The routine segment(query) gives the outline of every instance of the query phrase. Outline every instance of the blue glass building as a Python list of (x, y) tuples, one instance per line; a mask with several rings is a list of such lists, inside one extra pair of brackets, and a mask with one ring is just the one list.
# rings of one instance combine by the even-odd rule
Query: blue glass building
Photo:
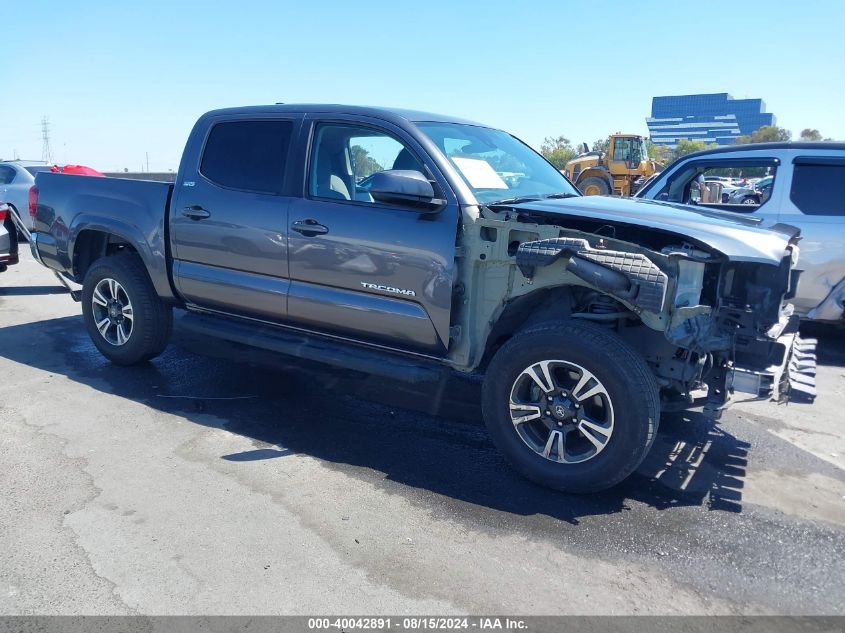
[(749, 135), (762, 126), (776, 125), (776, 120), (773, 114), (765, 112), (765, 104), (762, 99), (735, 99), (726, 93), (653, 97), (651, 116), (646, 119), (651, 139), (654, 143), (674, 147), (680, 139), (700, 140), (709, 144), (728, 145), (733, 144), (738, 136)]

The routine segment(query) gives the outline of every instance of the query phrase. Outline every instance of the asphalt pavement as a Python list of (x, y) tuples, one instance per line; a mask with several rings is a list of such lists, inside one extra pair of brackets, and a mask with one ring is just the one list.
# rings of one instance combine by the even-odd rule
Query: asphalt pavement
[(0, 614), (524, 614), (845, 614), (845, 335), (831, 328), (812, 329), (820, 337), (819, 400), (813, 405), (748, 402), (734, 405), (714, 427), (695, 412), (664, 417), (655, 447), (637, 473), (613, 491), (587, 496), (566, 495), (534, 486), (512, 471), (487, 438), (480, 416), (478, 382), (455, 378), (441, 390), (424, 389), (303, 364), (255, 350), (200, 337), (177, 325), (173, 343), (161, 357), (142, 367), (126, 368), (110, 365), (96, 351), (84, 331), (79, 309), (50, 273), (26, 255), (0, 279)]

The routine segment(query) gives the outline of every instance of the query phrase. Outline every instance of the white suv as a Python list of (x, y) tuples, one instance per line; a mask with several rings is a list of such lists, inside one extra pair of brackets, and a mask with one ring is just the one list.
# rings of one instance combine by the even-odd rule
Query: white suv
[[(679, 158), (638, 192), (635, 197), (673, 203), (692, 204), (722, 212), (728, 211), (756, 219), (764, 226), (786, 224), (801, 228), (799, 268), (802, 272), (793, 302), (798, 313), (808, 319), (826, 321), (841, 321), (845, 315), (845, 197), (842, 186), (845, 181), (845, 143), (802, 143), (798, 142), (740, 145), (699, 152)], [(762, 177), (752, 191), (760, 194), (750, 202), (705, 196), (705, 200), (722, 200), (718, 202), (702, 202), (696, 190), (714, 171), (721, 175), (729, 173), (735, 177)]]

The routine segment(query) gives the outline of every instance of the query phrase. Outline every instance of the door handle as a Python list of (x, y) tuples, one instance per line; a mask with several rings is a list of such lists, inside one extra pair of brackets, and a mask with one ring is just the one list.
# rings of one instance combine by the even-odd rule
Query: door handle
[(305, 236), (311, 237), (328, 233), (329, 229), (325, 226), (313, 219), (297, 220), (291, 225), (291, 229)]
[(210, 217), (210, 213), (199, 205), (194, 205), (183, 208), (182, 215), (193, 220), (198, 220), (205, 219)]

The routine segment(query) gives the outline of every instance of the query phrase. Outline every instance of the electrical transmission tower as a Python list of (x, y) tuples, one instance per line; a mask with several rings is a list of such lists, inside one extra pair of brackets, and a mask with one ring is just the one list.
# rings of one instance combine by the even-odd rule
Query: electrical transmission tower
[(50, 140), (49, 120), (45, 115), (41, 120), (42, 128), (42, 161), (48, 163), (52, 163), (52, 154)]

